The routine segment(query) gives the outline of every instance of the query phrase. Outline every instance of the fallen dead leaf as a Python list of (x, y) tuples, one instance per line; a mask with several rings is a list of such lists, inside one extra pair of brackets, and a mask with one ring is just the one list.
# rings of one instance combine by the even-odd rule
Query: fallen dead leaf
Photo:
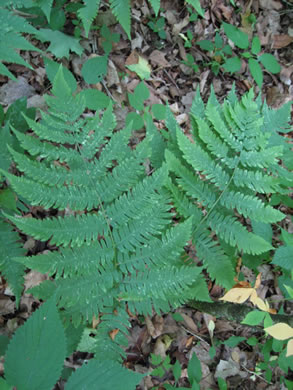
[(273, 40), (272, 48), (275, 49), (279, 49), (288, 46), (292, 41), (293, 43), (293, 37), (290, 36), (286, 34), (277, 34), (272, 36)]
[(167, 67), (171, 65), (169, 63), (165, 58), (166, 53), (164, 53), (158, 50), (155, 50), (150, 54), (149, 59), (154, 65), (158, 65), (163, 67)]

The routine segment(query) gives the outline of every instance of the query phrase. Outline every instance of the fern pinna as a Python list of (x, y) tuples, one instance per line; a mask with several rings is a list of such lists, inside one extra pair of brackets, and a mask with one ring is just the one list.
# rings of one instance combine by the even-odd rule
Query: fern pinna
[[(289, 104), (279, 112), (270, 109), (258, 99), (255, 102), (252, 89), (238, 102), (234, 88), (222, 106), (212, 92), (206, 106), (203, 102), (198, 91), (194, 99), (191, 110), (191, 118), (192, 134), (187, 137), (177, 125), (175, 120), (168, 111), (167, 122), (169, 144), (164, 156), (173, 179), (167, 182), (167, 189), (181, 218), (186, 219), (193, 215), (192, 225), (192, 238), (197, 256), (212, 277), (220, 284), (228, 288), (232, 285), (236, 259), (242, 254), (258, 255), (273, 249), (268, 241), (251, 231), (250, 222), (269, 224), (282, 220), (285, 216), (279, 211), (268, 204), (266, 194), (287, 192), (285, 182), (292, 179), (291, 173), (280, 165), (283, 149), (287, 147), (281, 136), (276, 133), (287, 127), (290, 110)], [(273, 129), (270, 121), (285, 115), (284, 121)]]
[[(82, 323), (89, 323), (103, 313), (92, 352), (99, 356), (118, 359), (122, 352), (118, 345), (125, 344), (125, 329), (128, 325), (126, 305), (129, 311), (144, 314), (151, 313), (153, 308), (158, 312), (179, 305), (196, 295), (208, 300), (207, 290), (201, 274), (201, 268), (187, 265), (181, 261), (182, 249), (189, 239), (191, 230), (191, 219), (180, 225), (171, 226), (172, 215), (170, 198), (162, 188), (168, 177), (168, 172), (166, 164), (149, 176), (146, 176), (144, 162), (150, 154), (150, 142), (147, 137), (134, 150), (128, 145), (131, 134), (131, 124), (123, 130), (115, 132), (115, 118), (110, 107), (100, 116), (82, 116), (85, 107), (82, 95), (73, 96), (63, 77), (61, 67), (55, 79), (52, 91), (55, 96), (46, 96), (49, 113), (42, 112), (42, 121), (38, 122), (25, 118), (34, 134), (24, 134), (14, 131), (26, 153), (21, 154), (9, 148), (18, 169), (25, 174), (18, 176), (3, 172), (14, 190), (32, 204), (59, 210), (56, 217), (41, 219), (5, 215), (19, 230), (39, 240), (47, 241), (58, 246), (59, 250), (30, 257), (15, 258), (18, 262), (53, 277), (32, 289), (33, 294), (45, 300), (55, 293), (65, 322), (78, 326)], [(121, 329), (113, 342), (108, 334), (114, 329)]]

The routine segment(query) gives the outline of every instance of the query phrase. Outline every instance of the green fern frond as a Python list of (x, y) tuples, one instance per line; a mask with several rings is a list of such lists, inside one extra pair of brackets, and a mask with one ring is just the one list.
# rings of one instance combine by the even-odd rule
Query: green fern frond
[[(282, 186), (291, 176), (279, 164), (286, 146), (284, 141), (278, 143), (270, 142), (275, 133), (271, 128), (266, 128), (261, 99), (254, 100), (252, 90), (238, 102), (234, 89), (222, 105), (218, 102), (213, 91), (206, 105), (204, 104), (198, 90), (195, 96), (191, 109), (192, 140), (183, 133), (170, 119), (166, 120), (166, 125), (170, 133), (168, 137), (168, 146), (165, 152), (165, 158), (171, 174), (171, 180), (167, 182), (166, 187), (173, 199), (173, 203), (178, 213), (184, 219), (193, 214), (194, 218), (192, 240), (197, 254), (213, 279), (227, 287), (233, 283), (233, 274), (234, 259), (239, 251), (251, 254), (258, 254), (272, 250), (271, 245), (261, 237), (249, 231), (238, 216), (263, 223), (275, 223), (284, 218), (283, 214), (266, 203), (263, 197), (258, 195), (285, 191)], [(265, 113), (266, 119), (271, 114)], [(286, 128), (286, 122), (281, 125)]]
[[(23, 59), (15, 50), (18, 49), (26, 50), (41, 51), (29, 43), (23, 36), (22, 38), (21, 33), (28, 33), (32, 34), (36, 32), (35, 28), (31, 25), (23, 18), (15, 14), (9, 10), (5, 8), (0, 8), (0, 32), (1, 36), (0, 49), (0, 73), (11, 78), (15, 80), (14, 76), (2, 62), (10, 62), (22, 65), (31, 68), (31, 66), (26, 62)], [(4, 7), (6, 4), (0, 5)]]
[(211, 238), (209, 229), (201, 229), (197, 231), (193, 238), (193, 242), (196, 243), (196, 252), (199, 259), (203, 261), (203, 264), (209, 273), (210, 277), (218, 283), (228, 289), (232, 287), (234, 283), (234, 278), (235, 274), (233, 268), (234, 268), (231, 260), (225, 253), (218, 243)]
[(83, 0), (84, 6), (85, 7), (80, 8), (77, 13), (79, 17), (82, 21), (85, 31), (87, 38), (89, 33), (91, 25), (96, 16), (97, 15), (100, 3), (100, 0)]
[(24, 274), (25, 266), (14, 261), (15, 257), (23, 255), (25, 252), (25, 250), (21, 248), (20, 244), (18, 243), (19, 237), (17, 233), (13, 231), (11, 226), (7, 223), (0, 219), (0, 271), (2, 275), (7, 281), (16, 298), (16, 304), (18, 307), (24, 282)]
[[(55, 294), (66, 322), (72, 321), (76, 325), (89, 322), (93, 317), (119, 306), (125, 309), (126, 292), (134, 303), (131, 307), (141, 313), (151, 312), (152, 307), (162, 310), (186, 301), (200, 284), (203, 298), (208, 300), (208, 292), (200, 275), (201, 268), (185, 266), (180, 256), (190, 236), (191, 222), (187, 222), (176, 228), (170, 228), (172, 216), (170, 194), (162, 187), (168, 180), (168, 168), (165, 163), (151, 175), (145, 177), (144, 161), (151, 155), (150, 140), (147, 136), (135, 149), (128, 146), (131, 133), (131, 126), (115, 133), (115, 119), (110, 106), (101, 117), (97, 114), (92, 118), (82, 118), (83, 101), (72, 95), (66, 84), (60, 68), (54, 82), (53, 89), (55, 96), (46, 99), (49, 105), (48, 114), (42, 113), (42, 120), (38, 122), (26, 119), (35, 136), (24, 135), (14, 131), (28, 154), (23, 155), (10, 148), (10, 152), (23, 176), (17, 176), (3, 171), (11, 186), (33, 204), (41, 205), (46, 208), (55, 207), (60, 211), (58, 217), (41, 219), (7, 216), (21, 231), (33, 237), (60, 246), (59, 251), (54, 251), (49, 254), (16, 259), (19, 264), (49, 274), (53, 278), (32, 289), (32, 293), (43, 299), (47, 299)], [(140, 295), (139, 285), (145, 289), (147, 296)]]
[(113, 13), (127, 34), (129, 39), (130, 39), (130, 17), (131, 11), (130, 4), (130, 0), (110, 0), (110, 6)]
[(82, 246), (84, 243), (89, 244), (96, 239), (100, 233), (101, 237), (107, 229), (107, 224), (105, 220), (101, 215), (91, 214), (84, 214), (82, 215), (70, 215), (65, 217), (51, 218), (43, 220), (32, 218), (25, 219), (17, 217), (7, 216), (20, 230), (36, 239), (44, 241), (50, 240), (51, 244), (67, 246), (69, 245), (74, 246)]

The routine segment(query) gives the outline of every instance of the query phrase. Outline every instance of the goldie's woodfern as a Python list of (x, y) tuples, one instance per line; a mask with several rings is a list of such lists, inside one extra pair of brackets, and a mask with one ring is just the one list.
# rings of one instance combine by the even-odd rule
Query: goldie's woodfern
[[(250, 222), (266, 224), (276, 223), (286, 216), (268, 204), (267, 194), (287, 192), (288, 182), (292, 181), (292, 174), (280, 165), (284, 149), (288, 148), (283, 138), (278, 135), (278, 131), (286, 131), (290, 110), (290, 104), (278, 110), (270, 109), (258, 99), (254, 100), (252, 90), (238, 102), (234, 88), (225, 102), (221, 106), (212, 93), (206, 106), (197, 92), (191, 108), (192, 135), (186, 137), (168, 110), (167, 125), (169, 131), (167, 135), (168, 143), (165, 156), (172, 179), (167, 182), (167, 189), (182, 220), (192, 217), (192, 240), (195, 247), (197, 256), (212, 277), (220, 284), (228, 288), (232, 286), (236, 259), (242, 254), (258, 255), (273, 249), (268, 241), (251, 231)], [(161, 155), (165, 146), (155, 133), (155, 143), (161, 146)], [(157, 150), (154, 157), (158, 155)]]
[[(18, 169), (24, 175), (18, 176), (3, 172), (13, 189), (33, 205), (56, 209), (57, 217), (39, 219), (5, 215), (20, 231), (39, 240), (48, 241), (60, 249), (30, 257), (19, 257), (14, 260), (32, 269), (48, 274), (51, 278), (31, 290), (34, 295), (45, 300), (56, 294), (58, 305), (62, 309), (61, 314), (67, 324), (81, 325), (89, 323), (101, 314), (101, 321), (97, 329), (94, 343), (91, 350), (97, 358), (117, 360), (124, 354), (120, 346), (126, 343), (125, 333), (128, 322), (127, 310), (143, 314), (152, 313), (153, 308), (158, 312), (179, 305), (196, 296), (203, 300), (208, 299), (208, 292), (201, 274), (201, 268), (183, 264), (181, 257), (183, 249), (190, 237), (191, 229), (191, 219), (177, 226), (171, 226), (172, 217), (170, 197), (162, 187), (168, 181), (168, 172), (166, 164), (149, 176), (145, 174), (144, 162), (150, 154), (150, 141), (147, 136), (134, 150), (128, 146), (131, 133), (131, 125), (115, 133), (115, 119), (110, 105), (101, 118), (98, 114), (92, 117), (83, 116), (84, 102), (81, 95), (72, 96), (60, 69), (55, 79), (52, 92), (55, 96), (45, 97), (49, 107), (49, 113), (42, 112), (42, 121), (36, 122), (26, 118), (33, 134), (25, 134), (14, 131), (26, 153), (22, 154), (9, 148)], [(121, 329), (113, 341), (109, 335), (113, 329)], [(88, 333), (83, 336), (93, 340)]]

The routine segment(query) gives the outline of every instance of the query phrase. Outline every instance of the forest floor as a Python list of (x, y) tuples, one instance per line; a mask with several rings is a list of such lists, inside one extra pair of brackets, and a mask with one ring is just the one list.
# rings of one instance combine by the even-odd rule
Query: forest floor
[[(269, 105), (276, 108), (291, 100), (293, 95), (293, 64), (292, 60), (293, 38), (293, 3), (289, 1), (274, 0), (234, 1), (218, 0), (200, 1), (206, 16), (193, 20), (192, 14), (180, 0), (161, 0), (162, 11), (159, 16), (163, 20), (157, 24), (158, 32), (153, 31), (148, 25), (150, 19), (150, 10), (144, 0), (133, 1), (131, 42), (121, 28), (102, 8), (99, 13), (112, 32), (119, 32), (120, 40), (113, 47), (109, 57), (108, 73), (103, 81), (90, 86), (102, 91), (117, 102), (115, 112), (119, 123), (123, 123), (127, 114), (131, 109), (128, 102), (128, 93), (133, 91), (140, 81), (136, 73), (131, 72), (126, 66), (137, 62), (138, 56), (144, 57), (151, 70), (150, 78), (145, 82), (151, 94), (146, 104), (168, 103), (181, 127), (188, 130), (190, 124), (188, 115), (197, 86), (206, 102), (212, 85), (218, 100), (223, 101), (235, 82), (237, 94), (242, 95), (256, 85), (248, 69), (247, 61), (243, 60), (241, 70), (235, 74), (221, 71), (215, 76), (209, 63), (216, 61), (212, 53), (201, 49), (196, 43), (201, 40), (214, 40), (215, 34), (223, 22), (243, 27), (250, 37), (254, 34), (260, 38), (262, 52), (273, 54), (281, 66), (281, 73), (275, 74), (265, 71), (261, 94)], [(270, 380), (265, 377), (266, 367), (260, 365), (263, 353), (260, 346), (264, 341), (264, 335), (261, 329), (253, 328), (209, 315), (185, 306), (165, 315), (143, 318), (133, 317), (127, 356), (126, 366), (139, 372), (146, 373), (151, 371), (151, 354), (159, 355), (164, 360), (168, 354), (172, 365), (178, 360), (182, 369), (178, 383), (182, 386), (188, 385), (187, 364), (194, 351), (201, 362), (202, 376), (200, 384), (202, 389), (219, 389), (216, 377), (223, 376), (229, 389), (286, 389), (279, 384), (280, 370), (278, 366), (271, 369), (272, 373)], [(43, 96), (50, 88), (50, 83), (46, 76), (43, 58), (38, 52), (25, 53), (27, 62), (33, 65), (33, 71), (19, 65), (11, 64), (8, 68), (19, 78), (17, 83), (0, 75), (0, 102), (5, 108), (18, 98), (27, 97), (29, 106), (44, 108)], [(30, 270), (26, 275), (25, 289), (21, 300), (20, 310), (16, 310), (14, 299), (3, 278), (0, 287), (0, 310), (3, 314), (0, 318), (0, 325), (10, 335), (39, 306), (39, 302), (25, 291), (43, 280), (45, 276)], [(89, 38), (80, 43), (86, 48), (81, 58), (73, 53), (62, 62), (76, 77), (80, 90), (88, 87), (81, 77), (81, 66), (89, 57), (100, 54), (101, 43), (96, 31), (91, 31)], [(268, 263), (259, 268), (262, 278), (258, 294), (263, 299), (269, 299), (271, 307), (278, 309), (284, 298), (277, 284), (277, 275)], [(152, 375), (146, 377), (140, 389), (164, 388), (164, 383), (174, 384), (174, 378), (167, 359), (163, 377)], [(23, 236), (24, 246), (30, 256), (50, 249), (45, 243)], [(69, 367), (77, 367), (87, 358), (86, 354), (76, 353), (67, 362)], [(292, 209), (284, 206), (282, 210), (289, 218), (285, 221), (287, 231), (293, 234)], [(216, 299), (224, 294), (223, 289), (210, 283), (210, 295)], [(188, 54), (192, 54), (200, 70), (196, 71), (181, 61), (188, 61)], [(286, 314), (293, 314), (293, 304), (287, 301)], [(293, 373), (289, 371), (285, 378), (293, 382)], [(249, 345), (245, 341), (250, 338), (258, 341)], [(254, 32), (250, 22), (254, 16), (255, 20)], [(164, 126), (163, 121), (156, 121), (159, 128)], [(238, 54), (239, 49), (232, 46), (233, 53)], [(248, 271), (245, 276), (249, 281), (252, 277)], [(62, 381), (55, 387), (62, 390)], [(280, 239), (276, 236), (274, 240), (277, 246)], [(164, 31), (163, 38), (158, 35), (159, 31)], [(0, 374), (3, 373), (3, 362), (0, 366)], [(214, 346), (214, 357), (209, 351)], [(36, 215), (42, 210), (33, 209)], [(72, 33), (70, 24), (67, 33)], [(50, 58), (55, 59), (49, 54), (45, 54)], [(142, 136), (138, 131), (137, 138)]]

